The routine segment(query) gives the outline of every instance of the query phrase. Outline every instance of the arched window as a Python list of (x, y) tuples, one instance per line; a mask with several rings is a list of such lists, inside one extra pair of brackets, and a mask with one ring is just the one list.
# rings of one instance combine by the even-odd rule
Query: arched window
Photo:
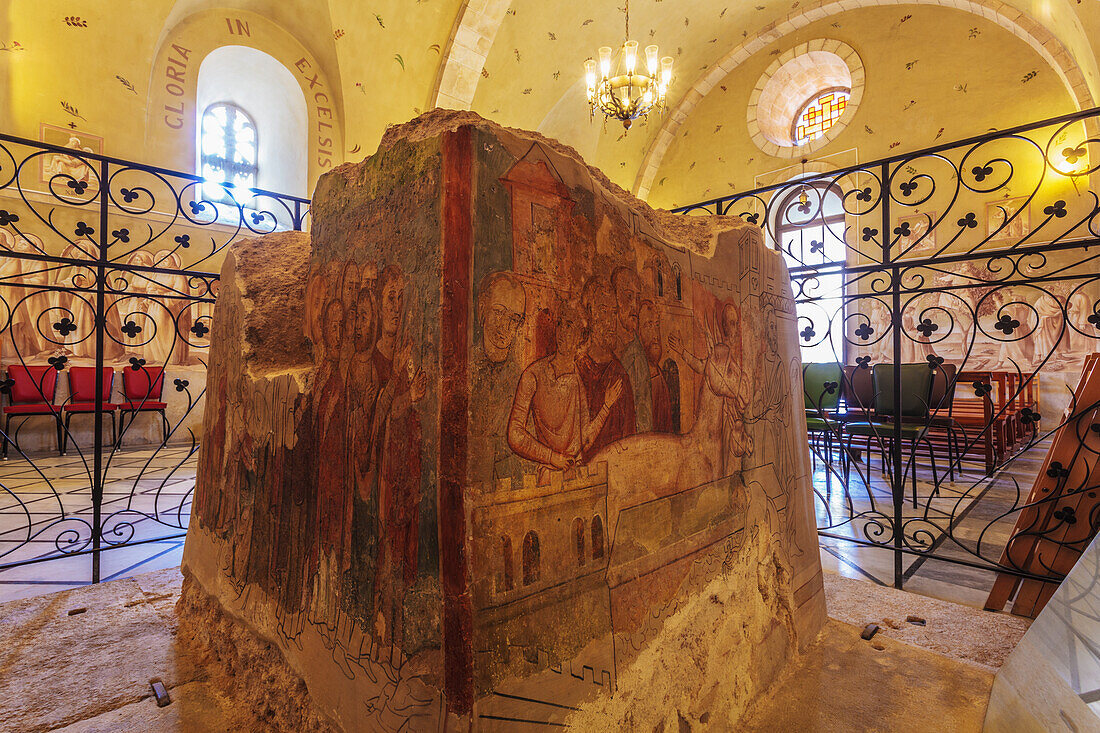
[(662, 374), (667, 386), (669, 392), (671, 416), (672, 420), (672, 429), (674, 433), (680, 433), (681, 428), (680, 401), (680, 381), (678, 371), (678, 366), (672, 358), (667, 358), (662, 367)]
[(540, 552), (538, 535), (533, 531), (529, 531), (524, 538), (522, 551), (523, 553), (523, 581), (524, 585), (528, 585), (538, 582), (540, 578)]
[(594, 560), (604, 557), (604, 535), (602, 519), (599, 515), (595, 515), (592, 521), (591, 527), (592, 549), (592, 556)]
[[(846, 263), (845, 214), (841, 192), (837, 186), (824, 183), (794, 184), (777, 196), (778, 205), (772, 209), (773, 229), (777, 247), (783, 255), (795, 281), (795, 295), (798, 302), (798, 329), (803, 363), (840, 361), (845, 364), (845, 352), (843, 300), (844, 276), (842, 269)], [(813, 277), (800, 276), (800, 270), (808, 272)]]
[[(251, 116), (241, 108), (228, 102), (219, 102), (208, 106), (203, 113), (201, 124), (201, 140), (200, 175), (211, 184), (226, 183), (245, 189), (256, 187), (258, 171), (258, 139), (256, 126)], [(216, 185), (204, 185), (204, 197), (213, 200), (222, 200), (228, 198), (223, 187)]]
[(584, 520), (580, 518), (575, 518), (573, 525), (576, 546), (577, 562), (580, 567), (586, 564), (586, 553), (585, 549), (586, 541)]
[(501, 590), (506, 591), (511, 591), (514, 587), (513, 560), (512, 544), (509, 536), (502, 536), (502, 555), (503, 567), (502, 586)]
[[(267, 198), (258, 200), (246, 189), (255, 188), (299, 196), (306, 196), (310, 143), (306, 98), (295, 74), (273, 56), (250, 47), (227, 45), (216, 48), (206, 55), (199, 66), (196, 85), (196, 173), (213, 181), (228, 182), (245, 189), (232, 189), (232, 197), (244, 208), (278, 211)], [(219, 184), (203, 186), (202, 195), (212, 201), (229, 201), (225, 189)], [(232, 219), (240, 214), (223, 206), (218, 215)], [(279, 224), (285, 227), (288, 222), (280, 220)]]

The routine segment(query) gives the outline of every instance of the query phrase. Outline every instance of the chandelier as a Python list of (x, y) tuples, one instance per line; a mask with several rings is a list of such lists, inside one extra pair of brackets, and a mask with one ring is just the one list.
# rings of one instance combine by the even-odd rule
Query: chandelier
[(659, 59), (658, 45), (649, 45), (644, 49), (645, 59), (645, 70), (638, 68), (638, 41), (629, 40), (629, 0), (627, 0), (625, 11), (626, 19), (624, 42), (614, 60), (612, 47), (601, 47), (598, 51), (599, 61), (590, 58), (585, 61), (587, 96), (591, 114), (598, 110), (609, 119), (613, 118), (621, 121), (625, 129), (629, 129), (636, 118), (645, 116), (650, 112), (664, 108), (666, 92), (671, 80), (673, 59), (668, 56)]

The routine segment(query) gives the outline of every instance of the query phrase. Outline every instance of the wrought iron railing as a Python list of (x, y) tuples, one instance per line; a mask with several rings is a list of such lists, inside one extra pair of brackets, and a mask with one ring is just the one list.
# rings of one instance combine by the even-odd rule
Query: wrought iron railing
[[(1024, 578), (1058, 580), (1100, 525), (1097, 476), (1070, 468), (1094, 464), (1098, 447), (1085, 434), (1073, 442), (1077, 449), (1046, 456), (1055, 438), (1094, 419), (1097, 403), (1081, 403), (1074, 394), (1089, 354), (1100, 349), (1100, 229), (1098, 108), (854, 166), (809, 175), (679, 208), (677, 212), (735, 215), (762, 226), (770, 243), (787, 258), (798, 306), (798, 327), (804, 361), (838, 365), (810, 369), (806, 378), (809, 436), (816, 460), (825, 467), (814, 484), (820, 537), (892, 551), (894, 583), (899, 588), (923, 561), (934, 559)], [(1006, 544), (1026, 536), (1038, 541), (1027, 559), (1005, 550)], [(873, 458), (882, 459), (883, 477), (869, 467)]]
[(283, 229), (303, 229), (309, 213), (309, 200), (253, 188), (246, 191), (203, 181), (199, 176), (91, 153), (77, 145), (64, 147), (0, 134), (0, 350), (5, 462), (0, 467), (0, 573), (30, 564), (89, 555), (91, 583), (100, 581), (103, 551), (182, 536), (188, 523), (205, 389), (206, 353), (220, 265), (226, 247), (235, 240)]

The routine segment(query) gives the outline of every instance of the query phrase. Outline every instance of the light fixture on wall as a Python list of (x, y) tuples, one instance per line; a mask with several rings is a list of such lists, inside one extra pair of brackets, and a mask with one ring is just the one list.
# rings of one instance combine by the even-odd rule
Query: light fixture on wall
[(667, 89), (671, 81), (673, 60), (669, 55), (659, 59), (659, 47), (651, 44), (644, 49), (644, 69), (639, 69), (638, 42), (629, 39), (629, 0), (626, 1), (625, 39), (617, 55), (613, 58), (613, 49), (607, 45), (598, 49), (599, 61), (589, 58), (585, 62), (587, 97), (592, 113), (599, 111), (609, 119), (613, 118), (621, 121), (625, 129), (630, 129), (633, 120), (664, 107)]

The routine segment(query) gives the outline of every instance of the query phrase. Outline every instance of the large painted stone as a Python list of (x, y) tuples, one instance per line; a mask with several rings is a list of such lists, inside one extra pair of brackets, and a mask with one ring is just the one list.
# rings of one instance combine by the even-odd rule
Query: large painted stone
[(580, 703), (604, 700), (625, 680), (646, 680), (647, 650), (670, 647), (669, 633), (686, 625), (704, 642), (698, 652), (731, 665), (722, 695), (729, 722), (818, 631), (826, 616), (813, 520), (794, 308), (786, 267), (755, 227), (735, 218), (677, 216), (652, 210), (585, 165), (573, 150), (533, 133), (505, 129), (472, 114), (438, 110), (390, 131), (375, 156), (322, 177), (313, 202), (313, 233), (273, 235), (239, 245), (226, 259), (216, 312), (201, 460), (184, 562), (187, 594), (207, 594), (259, 636), (277, 644), (327, 716), (348, 730), (508, 729), (517, 719), (561, 723)]

